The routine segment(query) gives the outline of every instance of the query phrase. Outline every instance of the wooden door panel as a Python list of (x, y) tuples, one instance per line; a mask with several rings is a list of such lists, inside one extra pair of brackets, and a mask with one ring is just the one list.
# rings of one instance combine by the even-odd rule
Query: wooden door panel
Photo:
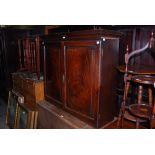
[(49, 100), (54, 100), (60, 103), (62, 102), (62, 80), (61, 63), (61, 51), (60, 44), (59, 44), (49, 43), (51, 44), (44, 46), (46, 47), (45, 60), (46, 58), (45, 69), (45, 94), (46, 98), (51, 99)]
[(95, 56), (97, 48), (96, 44), (78, 43), (69, 43), (65, 46), (65, 50), (66, 78), (66, 101), (65, 108), (67, 108), (82, 115), (89, 116), (87, 117), (93, 118), (94, 116), (94, 108), (93, 110), (94, 104), (94, 96), (95, 72)]

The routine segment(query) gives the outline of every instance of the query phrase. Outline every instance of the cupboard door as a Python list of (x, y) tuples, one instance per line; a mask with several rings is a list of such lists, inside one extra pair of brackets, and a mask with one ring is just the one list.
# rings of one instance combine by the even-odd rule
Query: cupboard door
[(95, 83), (96, 82), (98, 81), (97, 76), (98, 78), (98, 68), (95, 67), (98, 66), (99, 48), (95, 41), (85, 41), (81, 42), (76, 41), (74, 42), (65, 42), (64, 45), (64, 53), (65, 73), (66, 80), (65, 85), (66, 86), (65, 93), (65, 98), (66, 96), (65, 103), (65, 109), (67, 109), (72, 112), (87, 118), (90, 119), (94, 119), (96, 111), (97, 102), (94, 100), (96, 100)]
[(53, 101), (57, 103), (61, 104), (62, 102), (62, 80), (61, 63), (61, 47), (60, 43), (50, 43), (45, 45), (45, 61), (44, 68), (45, 88), (45, 98), (51, 102), (53, 103)]

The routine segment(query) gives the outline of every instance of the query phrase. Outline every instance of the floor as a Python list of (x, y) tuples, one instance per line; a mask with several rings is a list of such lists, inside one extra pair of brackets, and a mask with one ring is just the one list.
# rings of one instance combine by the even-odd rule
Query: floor
[[(106, 129), (136, 129), (136, 125), (135, 122), (134, 122), (124, 119), (123, 123), (123, 127), (122, 128), (118, 128), (117, 125), (117, 119), (107, 125), (105, 128)], [(146, 125), (144, 125), (142, 126), (141, 124), (139, 129), (147, 129)]]
[(7, 106), (5, 105), (7, 105), (0, 97), (0, 129), (7, 129), (6, 125), (5, 121), (6, 123), (6, 116)]
[[(135, 117), (132, 115), (127, 111), (126, 110), (123, 121), (123, 127), (121, 128), (126, 129), (136, 129), (136, 117)], [(109, 129), (119, 129), (118, 126), (118, 120), (116, 117), (115, 120), (109, 123), (105, 126), (104, 127), (104, 128)], [(147, 123), (150, 123), (146, 120), (141, 120), (141, 122), (139, 128), (140, 129), (145, 129), (149, 128), (149, 124)]]
[[(0, 97), (0, 129), (7, 129), (6, 123), (5, 123), (6, 121), (6, 117), (7, 105)], [(135, 123), (127, 120), (125, 118), (124, 122), (123, 129), (135, 129)], [(115, 119), (115, 120), (107, 124), (104, 128), (105, 129), (118, 129), (117, 124), (117, 119)], [(145, 129), (148, 127), (143, 126), (140, 126), (141, 129)]]

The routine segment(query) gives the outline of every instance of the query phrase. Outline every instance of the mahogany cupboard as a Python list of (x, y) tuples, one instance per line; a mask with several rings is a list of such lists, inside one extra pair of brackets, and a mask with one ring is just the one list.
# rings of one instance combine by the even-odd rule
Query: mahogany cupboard
[(85, 31), (73, 32), (62, 34), (64, 33), (57, 33), (42, 37), (44, 53), (44, 71), (45, 93), (45, 99), (53, 104), (62, 107), (66, 111), (94, 126), (98, 128), (107, 123), (113, 119), (115, 115), (116, 103), (116, 96), (117, 72), (116, 68), (118, 64), (119, 42), (119, 38), (121, 34), (117, 32), (105, 30), (93, 30), (89, 31)]

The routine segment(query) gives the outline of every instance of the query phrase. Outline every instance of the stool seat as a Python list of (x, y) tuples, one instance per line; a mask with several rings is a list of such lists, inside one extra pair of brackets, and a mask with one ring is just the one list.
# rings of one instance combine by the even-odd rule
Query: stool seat
[[(129, 114), (133, 115), (135, 117), (136, 123), (136, 128), (139, 128), (139, 122), (140, 124), (143, 120), (145, 121), (149, 121), (149, 127), (151, 128), (155, 128), (155, 99), (153, 95), (154, 90), (155, 86), (155, 76), (145, 75), (137, 75), (135, 76), (130, 76), (130, 78), (128, 78), (126, 83), (125, 84), (124, 95), (123, 97), (122, 108), (121, 110), (119, 119), (118, 124), (119, 125), (120, 120), (121, 122), (121, 128), (123, 125), (123, 118), (125, 113), (124, 106), (125, 108), (126, 98), (127, 98), (130, 85), (130, 84), (132, 81), (135, 85), (136, 87), (138, 84), (138, 99), (136, 104), (133, 104), (129, 105), (128, 110), (129, 108)], [(143, 86), (147, 86), (145, 87), (148, 88), (149, 100), (148, 104), (143, 104), (142, 102), (143, 96)]]
[(144, 104), (133, 104), (129, 106), (129, 111), (134, 115), (138, 117), (147, 119), (151, 119), (152, 113), (152, 109), (150, 105)]
[(136, 75), (138, 76), (133, 76), (131, 79), (132, 81), (140, 84), (153, 85), (155, 85), (155, 77), (154, 76), (144, 75)]
[[(126, 110), (124, 114), (124, 118), (127, 120), (134, 122), (138, 121), (137, 120), (137, 117), (132, 114), (127, 110)], [(147, 122), (147, 119), (141, 118), (143, 119), (139, 119), (139, 122), (142, 123)]]

